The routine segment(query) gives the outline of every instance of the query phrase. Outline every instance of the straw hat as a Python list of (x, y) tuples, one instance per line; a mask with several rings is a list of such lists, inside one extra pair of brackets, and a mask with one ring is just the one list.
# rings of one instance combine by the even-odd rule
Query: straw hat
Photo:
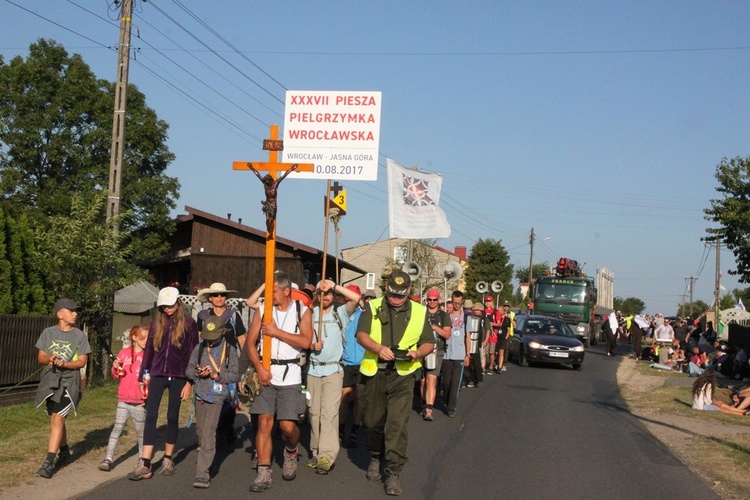
[(208, 288), (204, 288), (199, 291), (197, 296), (198, 300), (202, 303), (208, 302), (208, 299), (212, 293), (213, 294), (222, 293), (227, 294), (227, 297), (233, 296), (237, 296), (237, 290), (227, 290), (225, 285), (222, 283), (214, 283)]

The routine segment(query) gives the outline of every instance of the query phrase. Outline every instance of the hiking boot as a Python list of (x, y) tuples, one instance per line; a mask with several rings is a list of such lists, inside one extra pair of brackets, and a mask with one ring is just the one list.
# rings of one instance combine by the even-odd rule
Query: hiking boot
[(205, 489), (210, 487), (210, 483), (209, 479), (205, 478), (196, 478), (193, 483), (193, 488), (198, 488)]
[(38, 475), (44, 478), (48, 479), (52, 477), (53, 473), (53, 463), (48, 460), (45, 460), (40, 468), (37, 472)]
[(70, 460), (71, 455), (68, 447), (64, 447), (66, 448), (61, 448), (58, 454), (55, 464), (56, 468), (60, 468), (66, 465)]
[(388, 477), (385, 483), (385, 491), (387, 495), (394, 496), (400, 496), (402, 493), (402, 489), (400, 483), (399, 476), (391, 471), (390, 469), (386, 468), (385, 472)]
[(377, 458), (372, 458), (367, 470), (366, 476), (367, 480), (372, 482), (381, 480), (380, 467), (380, 460)]
[(98, 468), (100, 471), (104, 471), (108, 472), (112, 470), (112, 461), (108, 459), (104, 459), (99, 463)]
[(152, 476), (151, 466), (145, 466), (142, 458), (138, 463), (134, 470), (128, 475), (128, 479), (136, 481), (143, 479), (150, 479)]
[(322, 475), (326, 475), (331, 471), (332, 465), (326, 457), (321, 457), (317, 462), (316, 473)]
[(296, 474), (298, 458), (298, 454), (296, 450), (293, 454), (289, 454), (285, 449), (283, 453), (284, 459), (282, 469), (282, 479), (286, 481), (290, 481), (296, 478)]
[(250, 492), (263, 492), (267, 489), (271, 488), (272, 482), (272, 472), (270, 467), (262, 467), (258, 466), (258, 474), (255, 480), (250, 486)]
[(174, 469), (174, 463), (171, 459), (167, 458), (163, 458), (161, 467), (158, 474), (165, 476), (172, 476), (175, 474)]

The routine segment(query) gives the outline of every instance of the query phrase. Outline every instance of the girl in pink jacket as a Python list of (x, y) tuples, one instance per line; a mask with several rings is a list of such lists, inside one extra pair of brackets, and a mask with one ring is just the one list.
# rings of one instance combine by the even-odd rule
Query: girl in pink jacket
[(131, 346), (122, 349), (113, 361), (111, 372), (114, 379), (120, 379), (118, 391), (118, 402), (114, 427), (110, 435), (105, 459), (100, 462), (98, 469), (104, 471), (111, 471), (113, 467), (113, 457), (121, 434), (128, 419), (132, 418), (138, 440), (139, 456), (143, 454), (143, 437), (146, 415), (145, 404), (138, 379), (143, 358), (143, 354), (148, 334), (148, 325), (136, 325), (132, 327), (129, 335)]

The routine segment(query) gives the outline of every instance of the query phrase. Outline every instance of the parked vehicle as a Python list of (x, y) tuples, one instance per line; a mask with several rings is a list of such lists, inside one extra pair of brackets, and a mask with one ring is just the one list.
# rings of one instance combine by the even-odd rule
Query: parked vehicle
[(564, 321), (552, 317), (537, 315), (524, 315), (517, 318), (517, 325), (514, 336), (510, 337), (508, 343), (509, 359), (515, 358), (519, 366), (527, 366), (533, 363), (571, 364), (575, 370), (581, 369), (585, 354), (583, 343), (577, 339), (572, 329)]
[(567, 323), (586, 347), (597, 343), (593, 311), (596, 307), (597, 299), (597, 291), (593, 279), (585, 275), (577, 261), (561, 257), (555, 270), (555, 275), (537, 277), (532, 285), (530, 310), (530, 314), (540, 314), (559, 318)]

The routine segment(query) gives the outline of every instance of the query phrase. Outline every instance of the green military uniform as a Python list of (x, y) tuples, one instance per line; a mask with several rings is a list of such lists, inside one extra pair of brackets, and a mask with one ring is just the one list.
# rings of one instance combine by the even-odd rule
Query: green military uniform
[[(387, 466), (397, 477), (407, 460), (407, 446), (408, 442), (407, 427), (412, 404), (415, 378), (412, 374), (422, 366), (419, 360), (407, 361), (383, 362), (373, 351), (366, 351), (360, 369), (364, 376), (363, 419), (367, 447), (374, 459), (381, 459), (384, 450)], [(376, 342), (394, 349), (415, 350), (424, 343), (435, 344), (434, 334), (426, 317), (426, 307), (409, 300), (402, 311), (394, 311), (382, 297), (370, 301), (369, 306), (362, 313), (356, 331), (366, 333)]]

